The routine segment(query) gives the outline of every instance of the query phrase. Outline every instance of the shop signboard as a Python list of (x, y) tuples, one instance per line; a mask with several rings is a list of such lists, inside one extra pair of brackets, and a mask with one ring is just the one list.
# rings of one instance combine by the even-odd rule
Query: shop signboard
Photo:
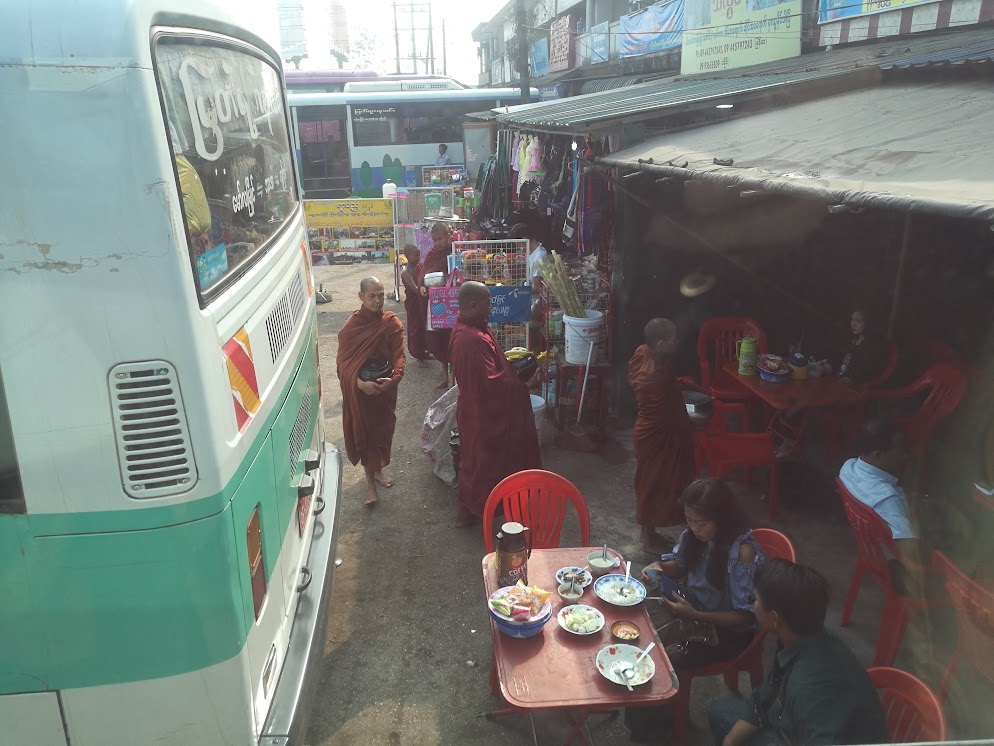
[(539, 88), (540, 100), (543, 101), (555, 100), (563, 97), (565, 92), (565, 88), (564, 84), (560, 83), (552, 86), (544, 86)]
[(593, 64), (610, 61), (610, 22), (605, 22), (591, 27), (590, 39), (591, 49), (590, 62)]
[(575, 48), (575, 38), (572, 15), (566, 15), (553, 21), (550, 28), (549, 43), (549, 66), (551, 72), (570, 70), (574, 66)]
[(394, 250), (394, 212), (392, 199), (342, 199), (338, 200), (304, 200), (304, 211), (308, 232), (308, 241), (314, 266), (332, 264), (335, 257), (365, 258), (381, 263), (393, 262)]
[(682, 40), (682, 32), (684, 28), (684, 14), (685, 0), (669, 0), (665, 2), (660, 2), (631, 15), (622, 17), (620, 21), (622, 35), (619, 46), (619, 57), (629, 57), (660, 52), (681, 46)]
[(531, 311), (531, 288), (523, 286), (512, 287), (504, 286), (495, 286), (489, 288), (491, 296), (491, 311), (488, 320), (489, 324), (514, 323), (529, 322)]
[(727, 70), (799, 56), (801, 50), (802, 0), (685, 0), (681, 75)]
[(532, 43), (530, 50), (531, 64), (531, 74), (535, 77), (541, 77), (549, 74), (549, 67), (550, 63), (549, 56), (549, 39), (546, 37)]
[(935, 0), (819, 0), (819, 12), (818, 23), (826, 23), (859, 16), (869, 15), (935, 2)]

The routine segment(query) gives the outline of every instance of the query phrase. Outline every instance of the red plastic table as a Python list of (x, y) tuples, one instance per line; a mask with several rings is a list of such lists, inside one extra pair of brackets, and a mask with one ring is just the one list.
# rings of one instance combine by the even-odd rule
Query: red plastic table
[(723, 366), (724, 372), (740, 383), (762, 400), (778, 411), (854, 406), (863, 401), (863, 394), (857, 389), (843, 382), (834, 376), (828, 376), (803, 380), (790, 380), (781, 383), (767, 382), (758, 375), (752, 376), (740, 376), (737, 371), (738, 362), (729, 360)]
[[(527, 565), (529, 584), (552, 591), (553, 616), (537, 636), (525, 639), (512, 638), (501, 633), (491, 619), (490, 623), (493, 642), (491, 684), (499, 683), (502, 696), (515, 710), (530, 712), (538, 710), (559, 710), (566, 716), (572, 727), (564, 743), (571, 743), (585, 731), (587, 717), (593, 711), (634, 706), (658, 705), (676, 696), (679, 681), (655, 632), (644, 603), (633, 607), (618, 607), (608, 604), (595, 596), (591, 585), (578, 602), (595, 607), (605, 615), (605, 626), (600, 632), (587, 636), (573, 635), (559, 626), (556, 616), (562, 607), (571, 604), (558, 595), (555, 573), (564, 566), (585, 566), (587, 556), (597, 548), (534, 549)], [(641, 633), (638, 643), (643, 649), (653, 640), (657, 646), (649, 653), (657, 669), (653, 678), (630, 693), (625, 687), (608, 681), (595, 668), (595, 657), (602, 648), (615, 642), (610, 633), (611, 624), (619, 620), (630, 620), (639, 626)], [(492, 552), (483, 559), (482, 569), (487, 598), (498, 588)], [(586, 740), (592, 743), (587, 729)]]

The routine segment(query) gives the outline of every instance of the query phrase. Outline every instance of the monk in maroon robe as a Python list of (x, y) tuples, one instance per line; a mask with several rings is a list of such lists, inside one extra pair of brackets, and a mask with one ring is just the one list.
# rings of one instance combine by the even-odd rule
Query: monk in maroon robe
[[(424, 284), (424, 276), (430, 273), (441, 272), (448, 281), (448, 260), (452, 247), (452, 230), (447, 224), (439, 222), (432, 225), (431, 234), (433, 246), (424, 259), (418, 279), (418, 283), (423, 301), (423, 313), (427, 319), (429, 296), (428, 288)], [(428, 352), (443, 365), (443, 380), (436, 388), (441, 389), (449, 389), (448, 367), (451, 330), (426, 330), (426, 347)]]
[(458, 478), (459, 508), (456, 525), (461, 528), (471, 525), (483, 514), (486, 501), (494, 487), (504, 478), (519, 471), (541, 468), (540, 448), (529, 393), (530, 386), (537, 382), (540, 372), (528, 383), (523, 382), (510, 366), (487, 325), (491, 304), (489, 291), (484, 284), (468, 282), (460, 287), (458, 320), (452, 334), (449, 352), (455, 380), (459, 388), (456, 417), (460, 436), (460, 466)]
[(426, 328), (426, 313), (417, 280), (421, 272), (420, 251), (415, 244), (407, 244), (404, 248), (404, 255), (407, 260), (407, 264), (401, 275), (401, 280), (405, 290), (405, 308), (407, 321), (406, 326), (409, 352), (418, 362), (419, 366), (423, 367), (427, 365), (427, 356), (425, 336)]
[(678, 501), (683, 491), (695, 478), (694, 429), (687, 412), (683, 396), (684, 385), (674, 377), (669, 361), (679, 346), (675, 324), (666, 319), (654, 319), (647, 324), (645, 331), (646, 343), (637, 349), (629, 364), (629, 383), (637, 398), (638, 414), (633, 433), (636, 467), (634, 488), (637, 500), (636, 521), (641, 525), (641, 544), (644, 551), (657, 554), (672, 549), (672, 544), (656, 533), (656, 527), (674, 526), (685, 522), (684, 510)]
[[(338, 336), (337, 371), (343, 393), (343, 426), (347, 455), (353, 465), (361, 462), (365, 471), (367, 486), (366, 507), (373, 507), (378, 501), (377, 484), (390, 488), (395, 482), (383, 471), (390, 461), (396, 418), (397, 388), (405, 370), (404, 335), (403, 326), (395, 314), (383, 311), (385, 293), (383, 284), (374, 276), (361, 280), (359, 296), (363, 305), (350, 316)], [(372, 381), (360, 380), (360, 371), (371, 362), (387, 363), (392, 369), (389, 374)]]

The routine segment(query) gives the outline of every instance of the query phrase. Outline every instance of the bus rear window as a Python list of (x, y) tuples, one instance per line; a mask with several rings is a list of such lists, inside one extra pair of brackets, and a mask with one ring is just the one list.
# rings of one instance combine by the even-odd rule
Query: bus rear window
[(250, 52), (218, 44), (160, 37), (155, 46), (156, 67), (182, 201), (189, 249), (198, 289), (205, 300), (219, 292), (229, 279), (260, 256), (298, 203), (280, 76), (275, 68)]

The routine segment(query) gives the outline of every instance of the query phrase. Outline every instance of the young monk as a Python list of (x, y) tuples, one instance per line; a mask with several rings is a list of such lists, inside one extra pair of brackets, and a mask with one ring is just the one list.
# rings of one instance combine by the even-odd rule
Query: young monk
[(695, 477), (694, 432), (683, 398), (684, 385), (674, 377), (669, 361), (679, 347), (676, 326), (668, 319), (658, 318), (650, 321), (645, 328), (645, 343), (636, 350), (629, 364), (629, 383), (637, 398), (638, 414), (633, 433), (636, 460), (635, 491), (637, 500), (636, 519), (641, 527), (641, 546), (643, 551), (659, 554), (667, 549), (665, 539), (655, 531), (657, 527), (674, 526), (683, 522), (684, 514), (679, 501), (680, 496)]
[[(374, 507), (378, 500), (377, 484), (390, 489), (395, 482), (383, 471), (389, 463), (396, 420), (397, 387), (404, 374), (405, 362), (403, 325), (394, 313), (383, 311), (385, 292), (383, 284), (375, 277), (369, 276), (361, 280), (359, 295), (361, 307), (351, 315), (338, 335), (337, 371), (343, 394), (343, 426), (347, 455), (353, 466), (361, 462), (365, 471), (367, 486), (366, 507)], [(388, 362), (392, 369), (391, 375), (372, 381), (359, 380), (360, 371), (372, 359)]]
[(425, 348), (426, 314), (418, 285), (417, 278), (421, 269), (420, 251), (416, 245), (408, 243), (404, 248), (404, 255), (407, 260), (407, 264), (400, 277), (405, 289), (405, 305), (407, 324), (408, 351), (418, 362), (419, 367), (427, 367), (427, 353)]
[(510, 366), (488, 327), (491, 304), (490, 292), (486, 286), (477, 282), (467, 282), (460, 287), (458, 320), (452, 332), (450, 351), (454, 376), (459, 389), (456, 417), (460, 435), (461, 457), (458, 484), (459, 506), (456, 527), (469, 527), (482, 515), (488, 495), (502, 479), (518, 471), (541, 468), (541, 455), (528, 389), (537, 383), (541, 375), (538, 370), (530, 382), (524, 383)]
[[(433, 246), (423, 261), (417, 280), (422, 298), (424, 315), (427, 317), (429, 290), (424, 284), (424, 276), (430, 273), (442, 272), (448, 280), (448, 259), (452, 246), (452, 232), (450, 227), (444, 223), (439, 222), (432, 225), (431, 234)], [(443, 367), (443, 380), (436, 388), (442, 390), (449, 388), (450, 384), (448, 374), (449, 355), (448, 354), (451, 330), (426, 331), (426, 349)]]

